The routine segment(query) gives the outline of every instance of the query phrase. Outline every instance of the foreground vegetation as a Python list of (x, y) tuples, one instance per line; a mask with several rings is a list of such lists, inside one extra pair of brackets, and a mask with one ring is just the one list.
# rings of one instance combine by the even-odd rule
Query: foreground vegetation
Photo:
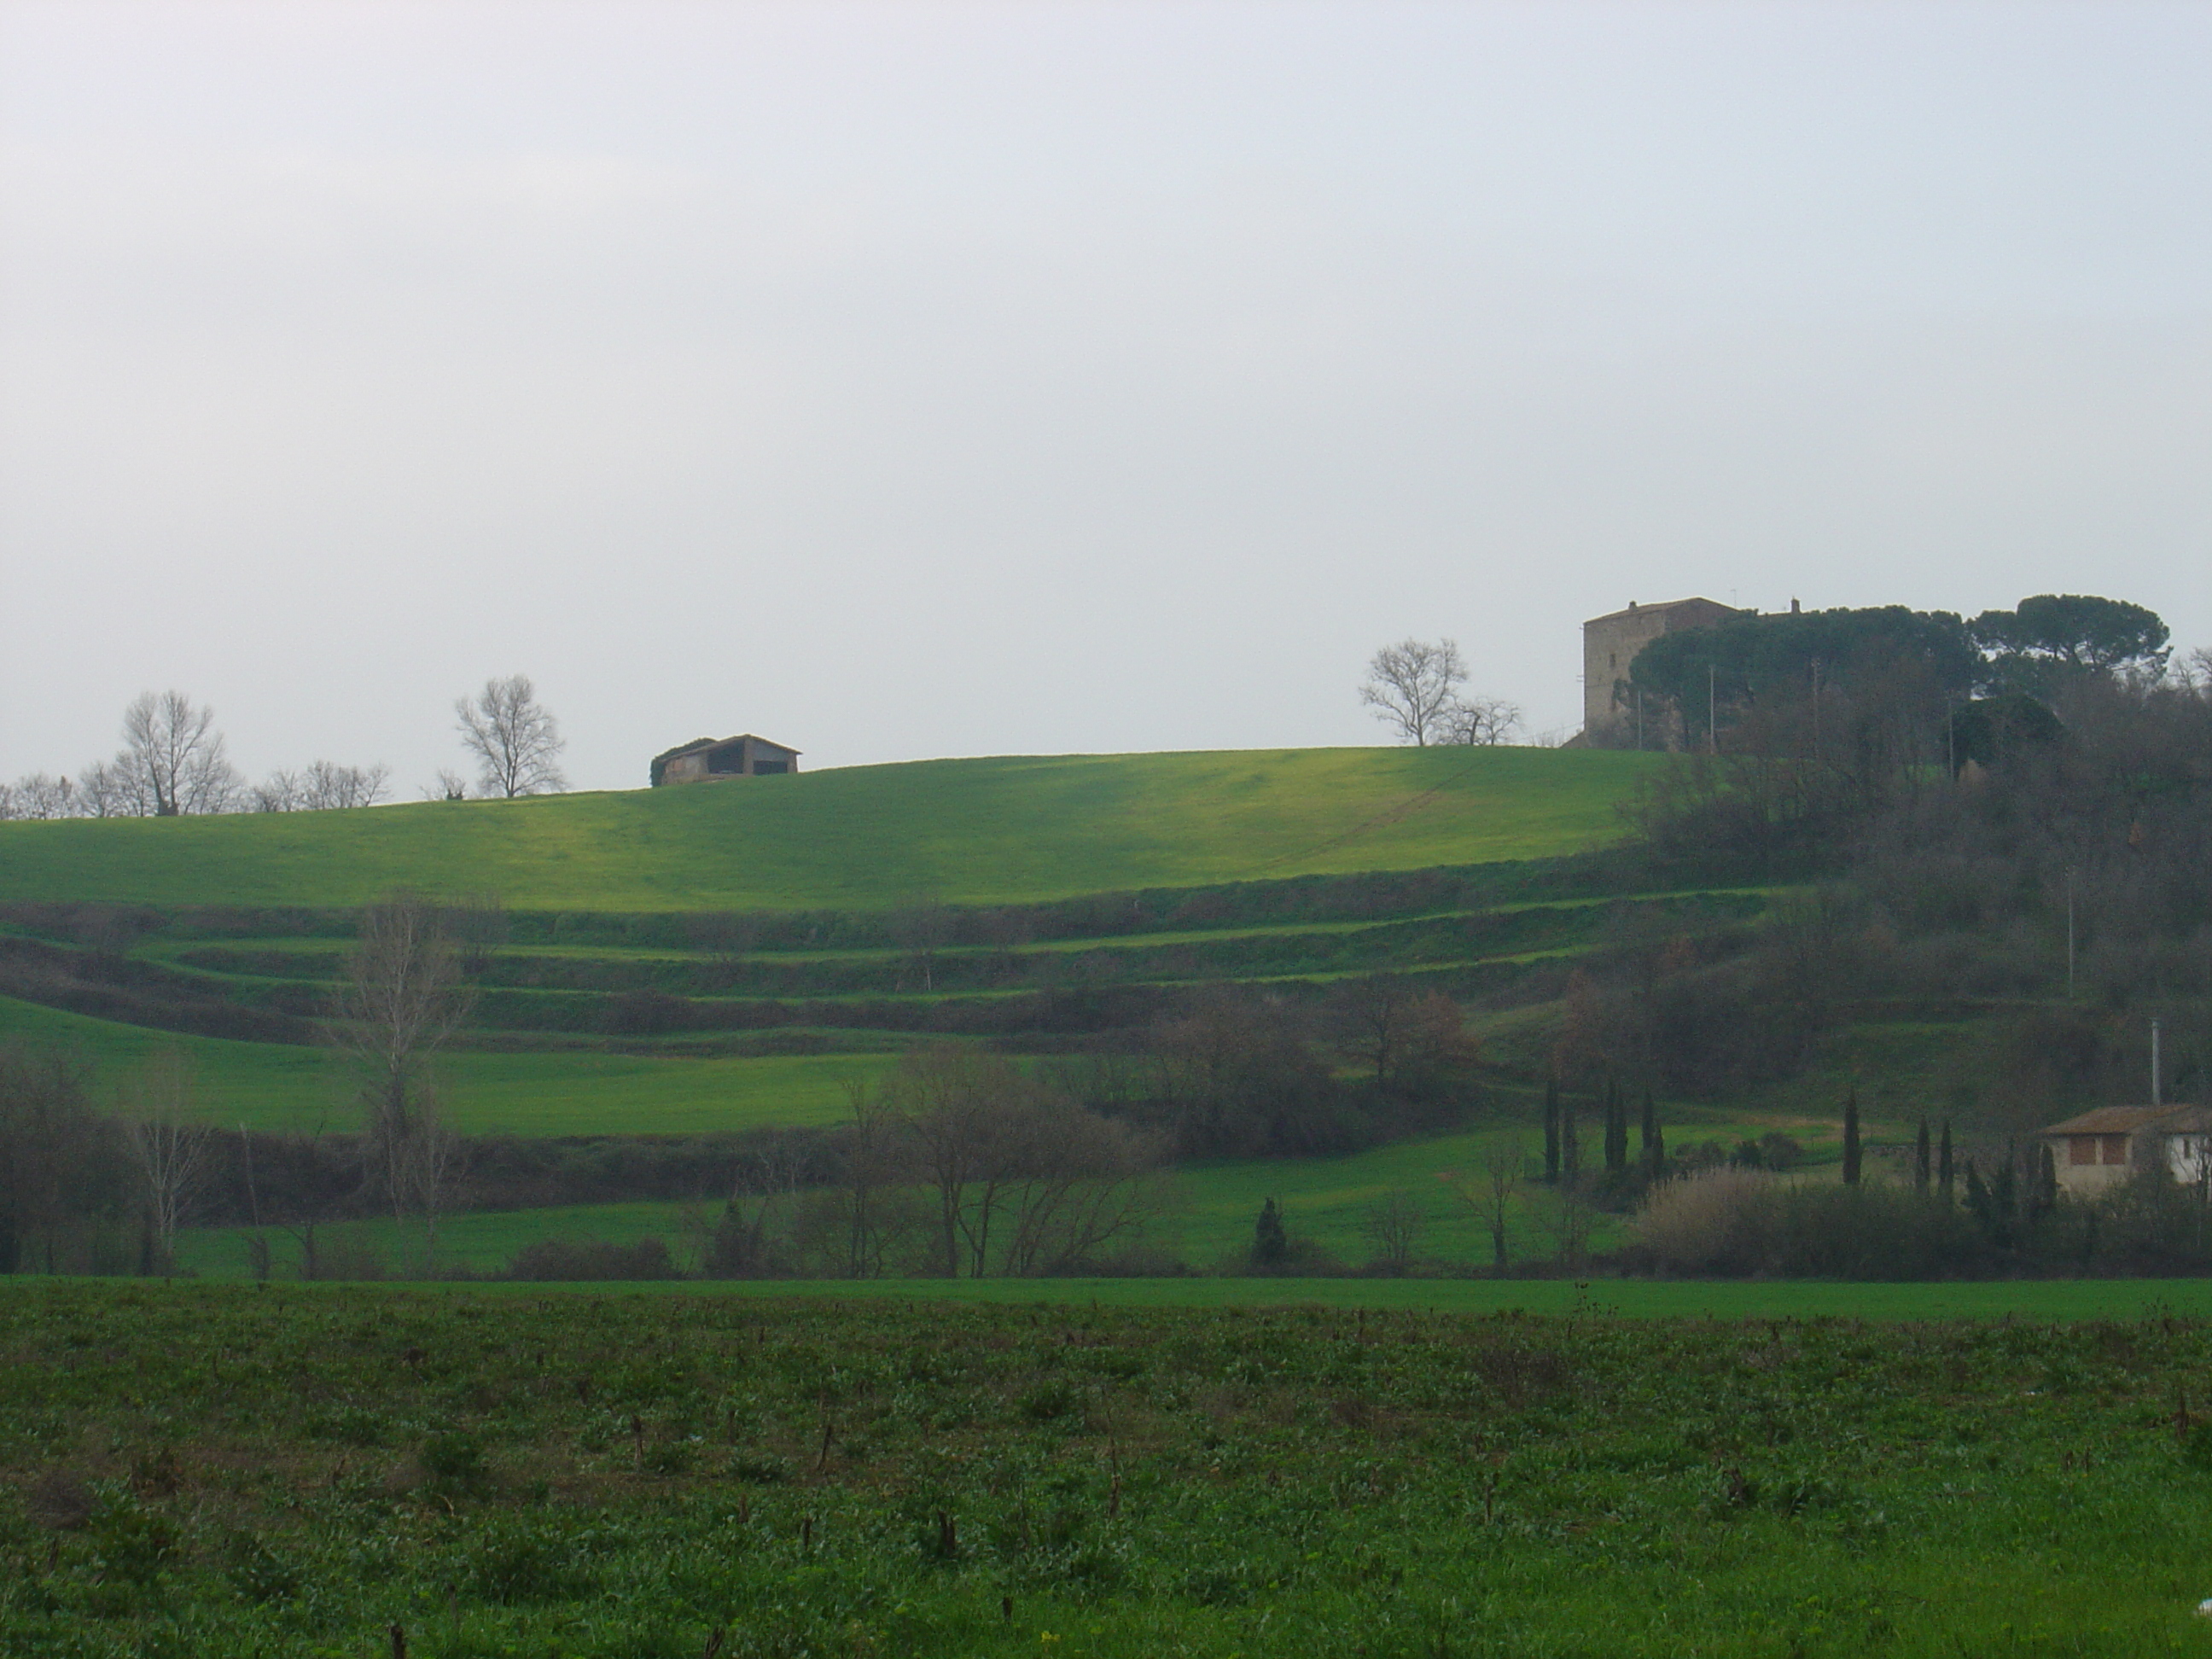
[(2197, 1418), (2212, 1366), (2212, 1327), (2167, 1315), (2068, 1325), (1637, 1321), (1289, 1308), (1200, 1310), (677, 1297), (17, 1284), (0, 1306), (0, 1648), (9, 1653), (649, 1656), (847, 1654), (1754, 1655), (2166, 1652), (2201, 1647), (2212, 1462)]

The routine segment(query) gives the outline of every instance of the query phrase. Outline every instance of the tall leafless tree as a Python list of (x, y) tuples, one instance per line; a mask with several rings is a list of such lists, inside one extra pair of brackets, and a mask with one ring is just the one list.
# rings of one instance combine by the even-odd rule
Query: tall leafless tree
[(172, 690), (162, 694), (143, 693), (126, 709), (123, 725), (124, 745), (114, 764), (123, 793), (138, 815), (161, 817), (220, 812), (229, 809), (240, 792), (240, 778), (226, 757), (224, 738), (214, 727), (213, 710), (196, 705), (181, 692)]
[(356, 1063), (364, 1113), (368, 1159), (396, 1218), (404, 1224), (410, 1211), (423, 1215), (434, 1249), (437, 1216), (453, 1173), (453, 1141), (442, 1124), (431, 1064), (437, 1051), (465, 1019), (473, 1000), (441, 908), (418, 894), (400, 892), (364, 910), (337, 998), (332, 1037)]
[(1456, 642), (1448, 638), (1432, 642), (1410, 639), (1380, 648), (1370, 660), (1367, 678), (1359, 688), (1360, 701), (1397, 732), (1401, 741), (1421, 746), (1443, 738), (1444, 717), (1455, 701), (1456, 690), (1468, 674)]
[(479, 791), (488, 797), (507, 798), (560, 792), (568, 787), (556, 762), (565, 746), (554, 716), (538, 702), (532, 682), (526, 675), (490, 679), (475, 696), (459, 699), (454, 705), (464, 745), (479, 763)]
[(1494, 1270), (1501, 1273), (1510, 1266), (1509, 1229), (1512, 1200), (1527, 1163), (1520, 1140), (1493, 1140), (1486, 1146), (1481, 1159), (1482, 1180), (1470, 1183), (1455, 1175), (1447, 1178), (1455, 1194), (1478, 1215), (1492, 1239)]
[(173, 1266), (176, 1236), (210, 1170), (210, 1127), (196, 1119), (194, 1080), (188, 1059), (173, 1047), (159, 1052), (124, 1087), (121, 1104), (129, 1147), (143, 1184), (158, 1270), (167, 1271)]

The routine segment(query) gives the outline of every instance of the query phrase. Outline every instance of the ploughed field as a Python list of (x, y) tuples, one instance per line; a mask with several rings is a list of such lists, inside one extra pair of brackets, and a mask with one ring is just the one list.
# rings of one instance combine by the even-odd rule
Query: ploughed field
[(2076, 1323), (1630, 1319), (1292, 1307), (1190, 1309), (640, 1295), (47, 1283), (6, 1285), (0, 1313), (0, 1651), (79, 1654), (411, 1655), (1461, 1655), (2100, 1654), (2195, 1651), (2210, 1638), (2193, 1609), (2212, 1586), (2212, 1458), (2186, 1416), (2212, 1403), (2212, 1324), (2165, 1314)]

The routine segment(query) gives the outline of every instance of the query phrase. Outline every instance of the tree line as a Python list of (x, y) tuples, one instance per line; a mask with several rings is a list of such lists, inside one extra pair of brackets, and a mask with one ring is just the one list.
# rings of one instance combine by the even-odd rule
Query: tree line
[[(232, 763), (212, 709), (174, 690), (140, 695), (124, 712), (120, 746), (112, 759), (92, 763), (73, 776), (35, 772), (0, 786), (0, 819), (94, 818), (339, 810), (374, 805), (389, 799), (390, 769), (380, 763), (362, 767), (318, 759), (300, 769), (277, 769), (258, 782), (250, 782)], [(475, 794), (491, 799), (559, 792), (568, 787), (557, 762), (565, 744), (554, 716), (539, 702), (528, 676), (489, 679), (478, 692), (455, 701), (456, 728), (465, 750), (476, 764)], [(452, 800), (467, 798), (471, 783), (457, 772), (443, 771), (426, 798)]]

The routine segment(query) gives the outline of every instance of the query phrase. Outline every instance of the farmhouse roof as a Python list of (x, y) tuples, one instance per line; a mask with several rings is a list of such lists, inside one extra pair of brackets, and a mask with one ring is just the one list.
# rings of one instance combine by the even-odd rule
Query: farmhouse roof
[(2212, 1111), (2185, 1104), (2155, 1106), (2103, 1107), (2039, 1130), (2041, 1135), (2134, 1133), (2154, 1127), (2167, 1133), (2203, 1133), (2212, 1128)]
[(804, 753), (790, 746), (750, 733), (742, 733), (727, 738), (703, 740), (672, 752), (663, 759), (671, 759), (710, 749), (719, 748), (730, 744), (749, 741), (794, 755)]

